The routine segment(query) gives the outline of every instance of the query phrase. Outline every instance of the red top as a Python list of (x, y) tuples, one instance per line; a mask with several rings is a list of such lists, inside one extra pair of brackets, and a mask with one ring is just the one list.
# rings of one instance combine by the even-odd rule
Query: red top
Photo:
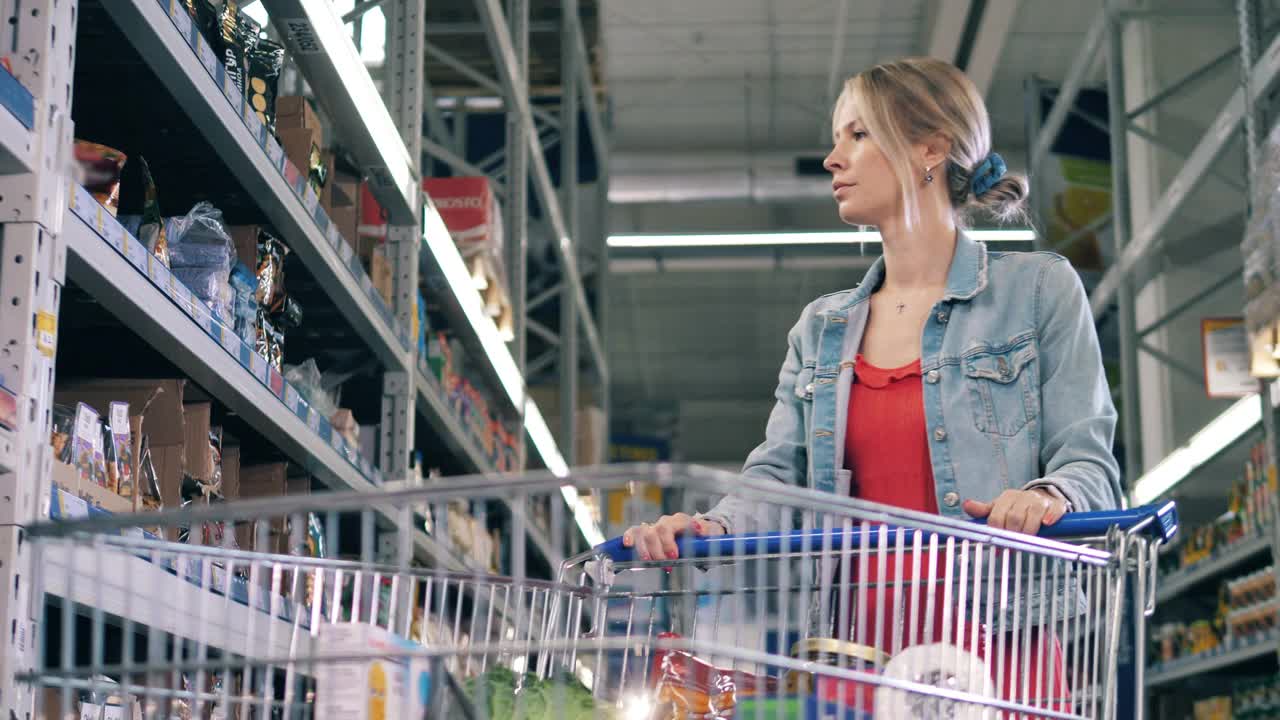
[(859, 354), (855, 366), (855, 380), (851, 388), (845, 442), (845, 468), (851, 470), (854, 484), (852, 494), (858, 498), (918, 511), (939, 513), (929, 451), (924, 410), (920, 359), (897, 369), (882, 369), (870, 364)]

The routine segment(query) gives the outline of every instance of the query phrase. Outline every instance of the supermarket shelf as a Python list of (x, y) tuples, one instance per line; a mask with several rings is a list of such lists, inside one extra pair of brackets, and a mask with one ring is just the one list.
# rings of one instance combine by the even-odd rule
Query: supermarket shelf
[(1160, 579), (1156, 593), (1157, 604), (1163, 603), (1183, 593), (1201, 582), (1214, 577), (1228, 570), (1262, 552), (1271, 549), (1270, 539), (1264, 535), (1234, 544), (1224, 552)]
[(426, 373), (420, 367), (415, 370), (415, 380), (417, 403), (420, 412), (449, 448), (457, 457), (463, 459), (468, 473), (489, 474), (493, 472), (492, 464), (486, 459), (474, 440), (469, 436), (447, 404), (443, 389), (435, 378)]
[(1159, 664), (1148, 669), (1146, 673), (1146, 686), (1150, 688), (1175, 682), (1191, 676), (1218, 671), (1245, 662), (1269, 655), (1275, 656), (1280, 647), (1280, 631), (1273, 631), (1246, 642), (1239, 643), (1234, 647), (1218, 652), (1212, 652)]
[(351, 38), (351, 33), (332, 3), (309, 2), (304, 0), (266, 0), (265, 5), (272, 23), (284, 40), (292, 61), (296, 63), (333, 126), (335, 133), (370, 177), (370, 188), (381, 206), (389, 215), (389, 224), (418, 226), (417, 205), (419, 179), (414, 171), (418, 159), (412, 158), (390, 113)]
[(127, 320), (133, 330), (249, 424), (303, 468), (331, 487), (369, 492), (375, 486), (306, 421), (290, 408), (263, 382), (207, 332), (80, 217), (69, 211), (64, 221), (64, 237), (68, 248), (67, 275), (116, 316)]
[(0, 174), (14, 174), (30, 172), (34, 169), (34, 134), (32, 130), (34, 123), (34, 101), (30, 92), (6, 70), (0, 67), (0, 104), (5, 110), (0, 112)]
[[(128, 621), (196, 642), (207, 642), (213, 647), (229, 649), (252, 658), (289, 656), (292, 648), (298, 654), (309, 653), (310, 633), (301, 629), (294, 640), (294, 623), (285, 616), (272, 618), (265, 608), (250, 608), (246, 584), (242, 593), (233, 591), (230, 598), (222, 593), (202, 588), (193, 580), (185, 579), (157, 564), (117, 549), (93, 549), (54, 543), (41, 545), (44, 589), (47, 593)], [(197, 615), (204, 617), (204, 624), (192, 622)], [(286, 609), (292, 606), (282, 601), (279, 608)]]
[[(140, 53), (251, 196), (258, 198), (262, 212), (320, 284), (328, 290), (340, 312), (386, 366), (401, 367), (407, 364), (407, 334), (392, 324), (390, 313), (374, 299), (375, 292), (346, 244), (332, 230), (321, 228), (313, 192), (299, 197), (284, 174), (290, 167), (275, 141), (250, 111), (242, 118), (243, 98), (227, 83), (220, 64), (197, 32), (179, 32), (174, 20), (191, 27), (181, 3), (159, 3), (154, 0), (124, 0), (103, 4)], [(172, 21), (166, 7), (174, 8)], [(196, 50), (187, 43), (194, 38)]]

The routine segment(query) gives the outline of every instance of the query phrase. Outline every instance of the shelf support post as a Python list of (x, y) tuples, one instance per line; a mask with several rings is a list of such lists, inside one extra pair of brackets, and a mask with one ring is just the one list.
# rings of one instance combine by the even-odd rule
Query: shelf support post
[[(65, 275), (66, 251), (60, 235), (68, 201), (73, 126), (70, 115), (76, 30), (76, 3), (39, 0), (11, 19), (13, 76), (33, 95), (34, 120), (29, 137), (32, 171), (0, 177), (0, 280), (5, 300), (0, 306), (0, 347), (6, 348), (0, 361), (1, 392), (14, 403), (13, 428), (0, 432), (0, 588), (0, 624), (5, 634), (0, 646), (0, 713), (5, 717), (29, 718), (36, 714), (37, 687), (16, 681), (16, 675), (36, 671), (43, 618), (43, 590), (36, 571), (40, 563), (32, 544), (23, 541), (24, 527), (48, 516), (52, 456), (49, 446), (59, 303)], [(64, 707), (69, 707), (70, 691), (63, 691)]]

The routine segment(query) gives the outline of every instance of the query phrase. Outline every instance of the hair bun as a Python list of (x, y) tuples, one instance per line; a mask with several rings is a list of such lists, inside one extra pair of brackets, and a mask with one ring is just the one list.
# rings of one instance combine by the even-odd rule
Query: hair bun
[(973, 170), (971, 182), (972, 193), (976, 196), (980, 196), (988, 192), (1007, 172), (1007, 167), (1003, 159), (998, 153), (992, 152)]

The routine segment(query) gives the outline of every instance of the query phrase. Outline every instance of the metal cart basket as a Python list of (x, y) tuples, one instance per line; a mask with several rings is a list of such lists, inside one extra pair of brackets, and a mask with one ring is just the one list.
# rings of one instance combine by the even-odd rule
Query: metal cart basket
[[(1131, 620), (1129, 643), (1141, 685), (1143, 616), (1154, 608), (1155, 550), (1177, 530), (1173, 506), (1069, 515), (1036, 537), (694, 467), (645, 465), (582, 470), (565, 479), (546, 474), (460, 479), (372, 493), (327, 493), (41, 524), (26, 533), (36, 559), (32, 609), (41, 658), (21, 679), (43, 687), (44, 717), (275, 718), (616, 718), (630, 720), (733, 718), (1116, 718), (1122, 625)], [(641, 563), (618, 538), (587, 548), (560, 498), (580, 499), (579, 520), (593, 513), (618, 527), (649, 519), (631, 503), (648, 485), (664, 488), (667, 507), (702, 511), (729, 494), (750, 511), (751, 521), (732, 536), (681, 539), (681, 558)], [(449, 502), (491, 508), (509, 528), (506, 575), (465, 563), (441, 549)], [(542, 557), (553, 580), (530, 579)], [(540, 508), (552, 509), (543, 527)]]

